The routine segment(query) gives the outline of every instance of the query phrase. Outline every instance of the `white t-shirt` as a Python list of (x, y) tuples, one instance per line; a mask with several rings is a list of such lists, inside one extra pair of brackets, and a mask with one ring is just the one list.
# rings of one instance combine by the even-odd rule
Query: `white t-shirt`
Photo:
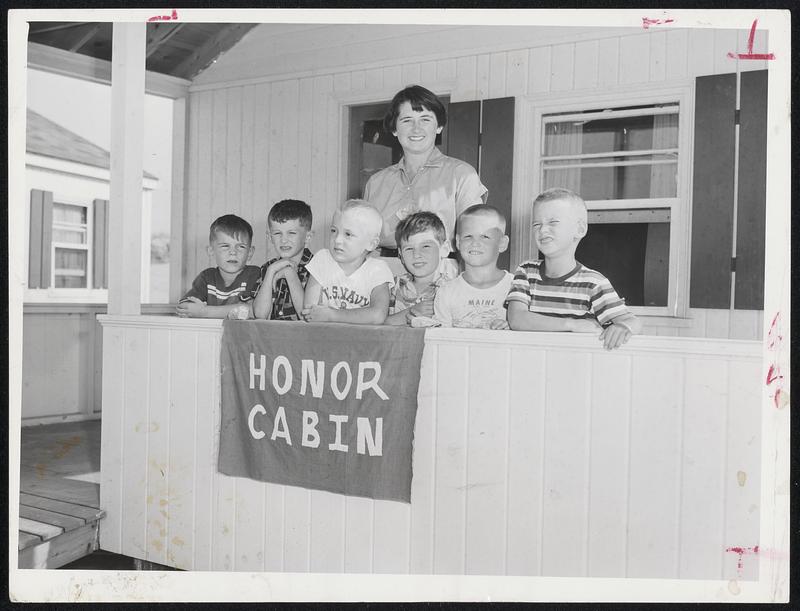
[(503, 304), (509, 292), (513, 278), (512, 274), (505, 272), (501, 280), (492, 287), (482, 289), (476, 288), (465, 281), (462, 274), (455, 279), (441, 286), (437, 291), (434, 303), (435, 318), (444, 326), (488, 329), (490, 321), (498, 318), (506, 320), (506, 311)]
[(346, 275), (340, 266), (332, 257), (328, 249), (319, 250), (305, 267), (321, 286), (321, 300), (323, 305), (327, 305), (336, 309), (351, 309), (369, 306), (371, 293), (374, 288), (384, 283), (393, 284), (393, 275), (386, 263), (379, 259), (368, 257), (360, 267), (350, 275)]

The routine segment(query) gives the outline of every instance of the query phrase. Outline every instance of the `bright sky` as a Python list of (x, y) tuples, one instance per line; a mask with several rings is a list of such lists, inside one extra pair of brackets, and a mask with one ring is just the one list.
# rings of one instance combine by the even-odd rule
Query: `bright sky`
[[(28, 69), (27, 107), (105, 149), (110, 150), (111, 87), (106, 85), (36, 70)], [(144, 140), (144, 169), (159, 179), (159, 188), (153, 192), (152, 221), (152, 233), (169, 232), (170, 217), (172, 101), (167, 98), (145, 95), (146, 122)]]

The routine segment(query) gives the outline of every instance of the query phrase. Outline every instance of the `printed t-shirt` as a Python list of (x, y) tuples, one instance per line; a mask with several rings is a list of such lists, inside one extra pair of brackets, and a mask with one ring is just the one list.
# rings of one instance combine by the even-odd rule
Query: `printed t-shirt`
[(448, 240), (452, 237), (457, 215), (470, 205), (481, 203), (483, 195), (487, 193), (487, 189), (481, 182), (474, 168), (464, 161), (443, 155), (435, 146), (428, 159), (411, 180), (406, 173), (403, 157), (399, 162), (381, 170), (370, 177), (364, 191), (364, 199), (370, 202), (380, 213), (384, 221), (380, 242), (380, 246), (396, 248), (394, 232), (398, 222), (413, 212), (430, 211), (440, 216), (446, 229)]
[(255, 295), (260, 279), (260, 270), (258, 266), (247, 265), (236, 277), (233, 282), (226, 286), (218, 267), (204, 269), (193, 281), (192, 286), (179, 301), (186, 301), (190, 297), (196, 297), (210, 306), (230, 305), (250, 301)]
[(374, 288), (384, 283), (393, 284), (393, 276), (387, 265), (379, 259), (367, 257), (362, 265), (348, 276), (333, 258), (328, 249), (322, 249), (316, 253), (306, 267), (308, 271), (321, 286), (321, 294), (322, 304), (338, 309), (351, 309), (369, 306), (371, 293)]
[(505, 271), (503, 277), (494, 286), (483, 289), (475, 288), (464, 279), (462, 274), (452, 281), (445, 284), (438, 289), (434, 304), (435, 317), (443, 326), (477, 328), (489, 328), (489, 323), (495, 319), (506, 319), (506, 311), (504, 307), (504, 302), (510, 288), (513, 276)]
[(607, 326), (616, 318), (629, 313), (623, 299), (619, 297), (607, 278), (600, 273), (579, 263), (566, 275), (556, 278), (550, 278), (546, 276), (544, 260), (524, 262), (516, 269), (510, 291), (505, 302), (517, 301), (528, 306), (528, 311), (556, 317), (580, 319), (595, 319), (603, 326)]

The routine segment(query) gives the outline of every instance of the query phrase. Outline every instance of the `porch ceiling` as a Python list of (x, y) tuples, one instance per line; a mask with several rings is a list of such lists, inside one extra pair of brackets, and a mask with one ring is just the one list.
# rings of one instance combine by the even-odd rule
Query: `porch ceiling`
[[(210, 65), (222, 54), (232, 47), (256, 24), (240, 23), (176, 23), (155, 22), (147, 24), (146, 47), (146, 70), (190, 80)], [(112, 22), (30, 22), (29, 41), (96, 58), (110, 61), (112, 49)]]

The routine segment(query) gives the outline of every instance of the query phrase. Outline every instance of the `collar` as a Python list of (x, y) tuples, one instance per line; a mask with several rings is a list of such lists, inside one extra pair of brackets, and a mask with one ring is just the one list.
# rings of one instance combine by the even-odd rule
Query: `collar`
[[(435, 146), (426, 161), (421, 167), (442, 167), (444, 163), (445, 155)], [(392, 166), (396, 171), (401, 172), (405, 175), (404, 158), (403, 156), (397, 163)]]

